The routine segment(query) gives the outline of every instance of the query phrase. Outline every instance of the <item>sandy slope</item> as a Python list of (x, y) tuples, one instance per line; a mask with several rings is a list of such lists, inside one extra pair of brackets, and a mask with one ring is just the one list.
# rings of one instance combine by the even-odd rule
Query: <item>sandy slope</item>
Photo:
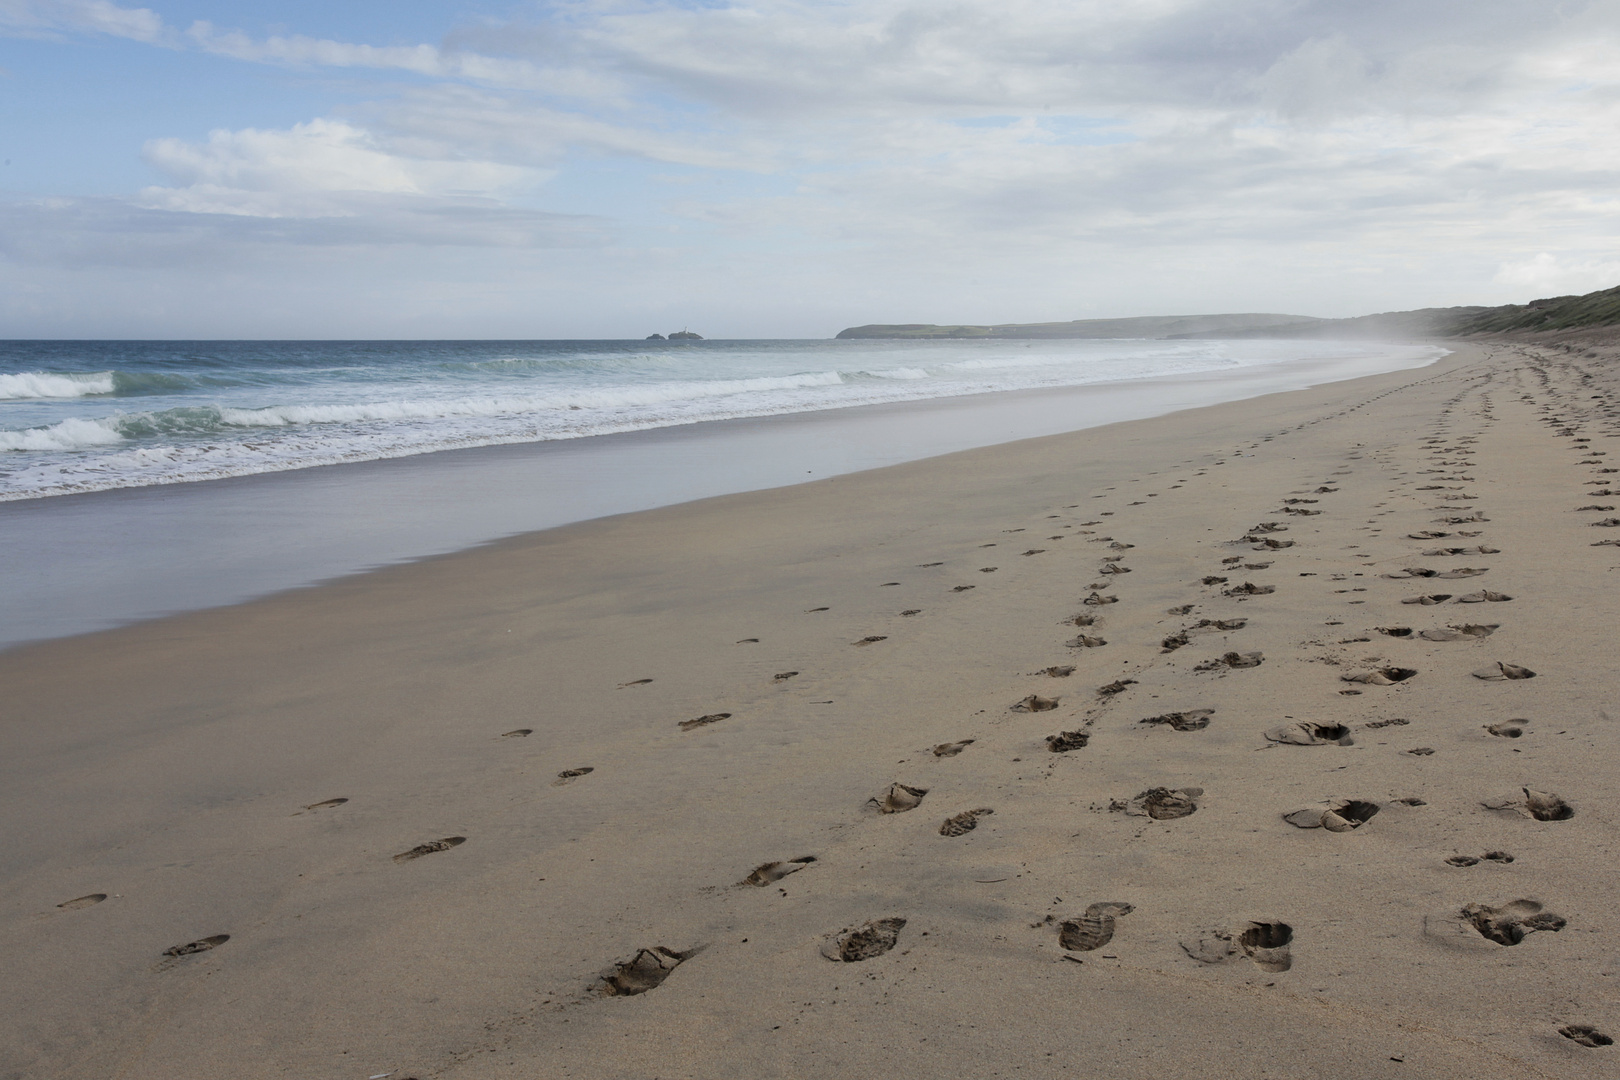
[[(1559, 1033), (1572, 1023), (1620, 1037), (1614, 873), (1616, 551), (1603, 506), (1620, 505), (1619, 391), (1610, 361), (1515, 346), (1470, 346), (1434, 367), (572, 527), (259, 602), (0, 654), (0, 805), (10, 836), (0, 856), (0, 1077), (814, 1077), (1601, 1077), (1620, 1067), (1620, 1046), (1585, 1047)], [(833, 934), (881, 919), (905, 919), (889, 951), (850, 963), (823, 957)], [(1282, 815), (1353, 799), (1377, 810), (1355, 829), (1296, 828)], [(1297, 721), (1344, 727), (1348, 745), (1273, 743), (1262, 733)], [(663, 983), (639, 996), (602, 997), (597, 973), (657, 946), (621, 984)], [(1201, 788), (1185, 817), (1142, 816), (1139, 794)], [(1543, 822), (1511, 803), (1525, 788), (1562, 797), (1574, 816)], [(896, 783), (927, 792), (913, 809), (884, 815), (866, 805)], [(798, 871), (760, 887), (735, 884), (763, 863), (812, 856)], [(1483, 680), (1470, 673), (1501, 661), (1535, 671), (1533, 679)], [(1259, 666), (1199, 670), (1226, 653), (1261, 653)], [(1394, 667), (1417, 673), (1387, 686), (1344, 677)], [(173, 958), (164, 949), (222, 933), (218, 948)], [(1454, 625), (1495, 626), (1489, 637), (1423, 638)], [(394, 855), (451, 836), (466, 842), (401, 862)], [(973, 830), (941, 836), (944, 819), (978, 808)], [(1087, 745), (1057, 754), (1045, 739), (1081, 731)], [(1143, 718), (1213, 709), (1180, 729)], [(1057, 700), (1047, 711), (1014, 711), (1030, 694)], [(845, 950), (880, 952), (881, 930)], [(1457, 603), (1485, 589), (1512, 601)], [(1275, 591), (1227, 596), (1246, 581)]]

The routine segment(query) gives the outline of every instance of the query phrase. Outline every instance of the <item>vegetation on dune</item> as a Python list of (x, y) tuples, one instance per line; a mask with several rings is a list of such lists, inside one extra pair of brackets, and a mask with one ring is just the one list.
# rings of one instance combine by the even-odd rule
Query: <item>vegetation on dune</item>
[(1523, 305), (1430, 308), (1337, 319), (1325, 319), (1271, 314), (1143, 317), (1046, 323), (985, 325), (873, 324), (842, 330), (837, 338), (938, 339), (987, 338), (1234, 338), (1459, 337), (1491, 334), (1552, 332), (1620, 325), (1620, 286), (1587, 294), (1538, 299)]

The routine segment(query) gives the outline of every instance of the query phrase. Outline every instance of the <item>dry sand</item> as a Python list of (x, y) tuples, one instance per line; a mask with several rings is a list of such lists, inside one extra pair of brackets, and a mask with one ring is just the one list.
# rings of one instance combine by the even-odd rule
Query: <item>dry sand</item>
[[(1469, 345), (1437, 366), (565, 528), (239, 606), (0, 653), (5, 845), (0, 857), (0, 1077), (189, 1078), (842, 1077), (1600, 1077), (1620, 1074), (1620, 1047), (1581, 1045), (1579, 1024), (1620, 1037), (1615, 861), (1617, 567), (1620, 501), (1620, 392), (1611, 361), (1525, 345)], [(1471, 673), (1504, 663), (1536, 677), (1484, 680)], [(1458, 603), (1484, 590), (1512, 600)]]

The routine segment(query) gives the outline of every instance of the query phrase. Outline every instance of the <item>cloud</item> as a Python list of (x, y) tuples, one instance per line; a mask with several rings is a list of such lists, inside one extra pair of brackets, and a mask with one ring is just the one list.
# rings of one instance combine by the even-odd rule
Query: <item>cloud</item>
[(0, 33), (31, 36), (69, 32), (96, 33), (150, 43), (162, 43), (167, 35), (161, 16), (146, 8), (124, 8), (104, 0), (0, 0)]
[(249, 62), (305, 67), (363, 68), (404, 71), (433, 78), (488, 84), (508, 89), (539, 91), (599, 99), (622, 98), (623, 88), (618, 82), (583, 68), (561, 68), (518, 59), (495, 57), (425, 43), (405, 46), (377, 46), (301, 36), (273, 36), (259, 40), (239, 31), (220, 31), (210, 21), (194, 21), (184, 36), (204, 52)]
[[(1620, 0), (1361, 0), (737, 0), (723, 5), (655, 0), (577, 0), (459, 26), (437, 42), (374, 45), (289, 33), (262, 37), (200, 21), (179, 34), (144, 7), (0, 0), (0, 27), (18, 33), (110, 33), (255, 65), (343, 72), (345, 90), (370, 99), (286, 128), (220, 130), (203, 139), (152, 138), (144, 157), (167, 181), (124, 199), (14, 204), (6, 210), (11, 258), (50, 259), (49, 228), (64, 229), (63, 259), (230, 258), (207, 245), (328, 249), (333, 245), (616, 250), (630, 253), (597, 281), (760, 306), (771, 282), (805, 305), (889, 304), (869, 317), (1050, 318), (1228, 304), (1341, 314), (1395, 307), (1496, 300), (1608, 284), (1619, 269), (1595, 251), (1620, 229), (1620, 143), (1608, 136), (1620, 123)], [(566, 197), (605, 216), (546, 214)]]
[(329, 216), (350, 214), (357, 195), (489, 197), (537, 185), (546, 175), (523, 167), (485, 161), (409, 156), (389, 151), (369, 132), (340, 121), (317, 120), (280, 131), (250, 130), (212, 132), (206, 143), (197, 144), (171, 138), (149, 141), (144, 148), (144, 159), (184, 186), (146, 189), (139, 198), (142, 205), (173, 210), (265, 216)]
[(1511, 287), (1517, 292), (1533, 292), (1539, 297), (1584, 293), (1612, 287), (1620, 280), (1620, 261), (1588, 258), (1566, 263), (1554, 254), (1542, 252), (1530, 258), (1500, 265), (1493, 281)]

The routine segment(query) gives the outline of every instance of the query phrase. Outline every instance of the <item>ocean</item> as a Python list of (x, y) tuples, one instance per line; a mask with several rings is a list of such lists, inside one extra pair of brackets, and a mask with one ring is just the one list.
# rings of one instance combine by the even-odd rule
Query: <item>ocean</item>
[(1262, 341), (845, 342), (823, 341), (584, 342), (0, 342), (0, 648), (226, 604), (537, 530), (721, 495), (783, 486), (975, 448), (1430, 364), (1446, 350), (1422, 344)]
[(711, 421), (1020, 390), (1035, 390), (1238, 370), (1285, 361), (1389, 360), (1391, 366), (1438, 354), (1431, 346), (1341, 342), (1086, 340), (869, 341), (791, 340), (783, 341), (106, 342), (0, 341), (0, 502), (121, 488), (164, 485), (431, 453), (455, 448), (564, 440)]

